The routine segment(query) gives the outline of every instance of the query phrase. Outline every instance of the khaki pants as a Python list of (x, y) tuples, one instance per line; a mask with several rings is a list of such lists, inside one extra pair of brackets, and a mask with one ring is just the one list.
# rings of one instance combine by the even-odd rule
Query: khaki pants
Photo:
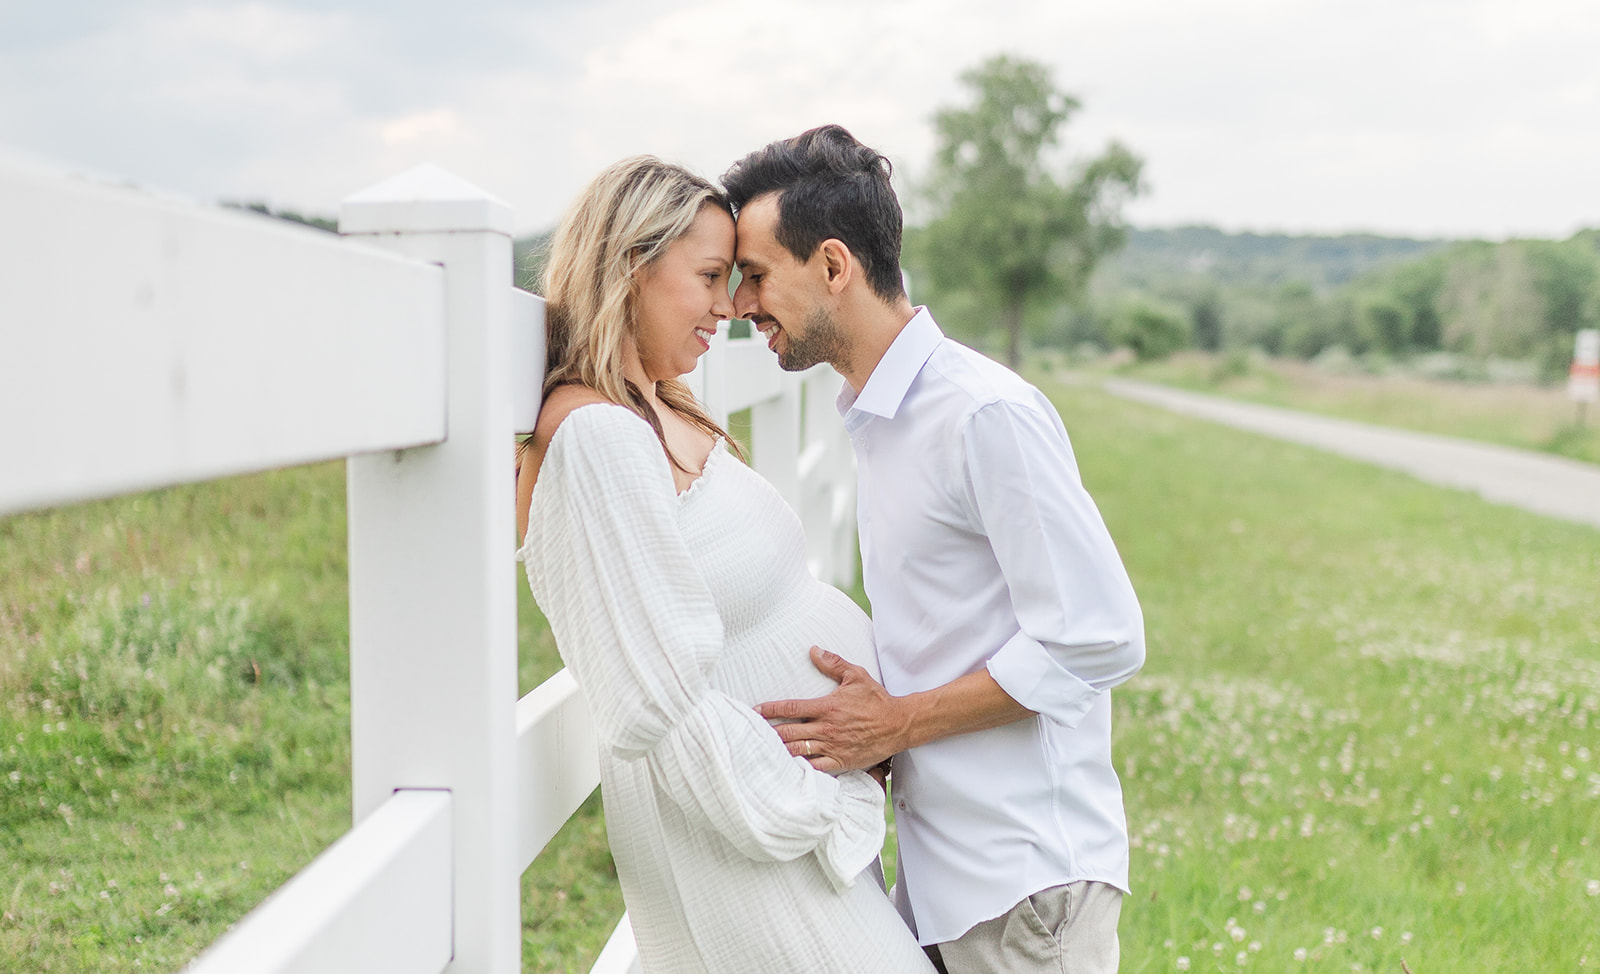
[(1116, 974), (1119, 962), (1118, 922), (1123, 894), (1114, 887), (1094, 881), (1082, 881), (1046, 889), (1029, 896), (1003, 915), (979, 924), (957, 939), (924, 949), (942, 974)]

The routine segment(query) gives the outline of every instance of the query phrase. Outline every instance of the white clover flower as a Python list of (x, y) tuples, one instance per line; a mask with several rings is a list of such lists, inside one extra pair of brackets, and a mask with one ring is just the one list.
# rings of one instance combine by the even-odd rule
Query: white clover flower
[(1298, 962), (1306, 962), (1308, 955), (1307, 948), (1301, 947), (1295, 949), (1293, 953), (1293, 959)]
[(1383, 926), (1374, 926), (1370, 932), (1371, 937), (1375, 940), (1381, 939), (1384, 932)]
[(1180, 971), (1189, 971), (1191, 964), (1189, 956), (1179, 956), (1176, 960), (1176, 969)]
[(1600, 880), (1592, 879), (1587, 881), (1585, 889), (1588, 896), (1600, 896)]

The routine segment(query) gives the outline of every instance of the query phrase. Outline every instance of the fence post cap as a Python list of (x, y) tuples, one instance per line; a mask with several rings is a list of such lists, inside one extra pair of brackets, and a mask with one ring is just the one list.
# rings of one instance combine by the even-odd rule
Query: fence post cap
[(436, 165), (423, 164), (346, 197), (340, 204), (339, 231), (343, 234), (370, 234), (489, 231), (511, 236), (512, 231), (512, 210), (508, 205), (475, 185)]

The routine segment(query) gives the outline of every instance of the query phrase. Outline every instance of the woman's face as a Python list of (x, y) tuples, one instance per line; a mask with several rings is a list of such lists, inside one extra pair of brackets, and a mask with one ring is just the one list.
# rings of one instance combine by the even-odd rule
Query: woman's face
[(660, 258), (640, 273), (634, 341), (643, 378), (648, 382), (671, 379), (692, 371), (699, 356), (706, 351), (720, 321), (734, 316), (728, 287), (735, 247), (735, 227), (733, 219), (714, 204), (703, 206), (687, 233), (671, 245)]

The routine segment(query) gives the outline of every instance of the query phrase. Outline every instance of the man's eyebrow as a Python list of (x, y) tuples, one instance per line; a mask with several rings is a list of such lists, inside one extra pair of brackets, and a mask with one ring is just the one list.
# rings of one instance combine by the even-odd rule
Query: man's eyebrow
[(749, 268), (754, 267), (760, 270), (760, 264), (758, 260), (754, 258), (740, 258), (735, 261), (735, 264), (742, 273), (747, 273)]

